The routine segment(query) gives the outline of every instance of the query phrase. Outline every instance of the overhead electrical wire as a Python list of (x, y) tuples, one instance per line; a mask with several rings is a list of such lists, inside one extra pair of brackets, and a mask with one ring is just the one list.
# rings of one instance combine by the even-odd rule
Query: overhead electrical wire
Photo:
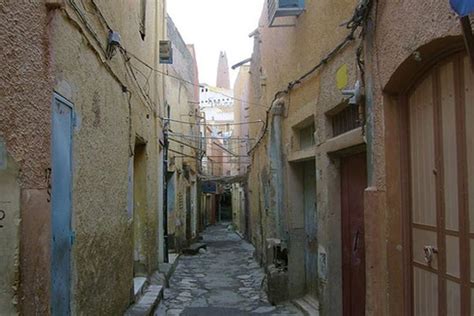
[[(128, 88), (113, 70), (111, 67), (103, 58), (108, 56), (107, 50), (102, 46), (102, 42), (99, 38), (98, 34), (93, 30), (86, 17), (82, 11), (74, 0), (67, 0), (70, 6), (76, 14), (82, 24), (95, 42), (95, 46), (91, 43), (88, 37), (84, 32), (81, 26), (77, 25), (80, 24), (70, 16), (67, 10), (64, 11), (69, 19), (75, 23), (93, 48), (104, 66), (116, 81), (120, 84), (122, 91), (131, 93)], [(156, 115), (155, 105), (150, 96), (144, 91), (130, 66), (127, 67), (126, 61), (125, 64), (126, 72), (135, 82), (139, 89), (140, 93), (144, 99), (146, 105), (150, 111)], [(113, 31), (100, 9), (94, 0), (90, 1), (99, 15), (93, 14), (100, 18), (109, 32)], [(82, 1), (81, 2), (83, 9), (90, 13)], [(95, 47), (99, 48), (103, 56), (100, 56), (100, 54)]]
[[(196, 87), (203, 88), (204, 86), (205, 85), (197, 84), (192, 82), (160, 70), (153, 67), (131, 52), (127, 51), (127, 53), (145, 66), (152, 70), (156, 72), (175, 79), (182, 82)], [(230, 96), (224, 93), (218, 92), (220, 94), (225, 97), (251, 105), (259, 106), (261, 107), (268, 108), (265, 105), (245, 100), (237, 98), (233, 96)], [(196, 101), (195, 101), (191, 101), (199, 104), (201, 103)]]
[(184, 146), (186, 146), (195, 150), (198, 151), (204, 152), (205, 151), (201, 149), (185, 143), (174, 139), (172, 138), (168, 138), (169, 141), (174, 142), (180, 144)]
[(258, 124), (264, 124), (264, 120), (250, 121), (246, 122), (226, 123), (219, 123), (209, 124), (205, 123), (205, 124), (193, 122), (189, 122), (162, 117), (159, 117), (160, 119), (171, 122), (187, 124), (191, 125), (195, 125), (210, 126), (210, 127), (215, 126), (235, 126), (239, 125)]
[(341, 26), (346, 26), (346, 28), (350, 30), (346, 37), (318, 63), (312, 68), (297, 79), (292, 81), (287, 84), (287, 88), (276, 92), (272, 101), (266, 112), (265, 123), (260, 136), (254, 146), (249, 151), (249, 155), (258, 147), (267, 133), (270, 114), (276, 101), (283, 95), (288, 95), (292, 90), (320, 68), (328, 63), (337, 54), (351, 42), (355, 40), (355, 33), (365, 22), (370, 12), (371, 5), (373, 0), (361, 0), (355, 9), (353, 15), (349, 21), (342, 24)]
[(217, 139), (228, 140), (228, 139), (233, 140), (245, 140), (243, 141), (251, 140), (255, 140), (255, 138), (237, 137), (232, 137), (232, 136), (228, 138), (223, 136), (201, 136), (188, 134), (184, 134), (171, 132), (170, 135), (180, 136), (184, 137), (193, 138), (213, 139)]
[[(225, 144), (221, 144), (221, 145), (229, 147), (231, 149), (239, 149), (248, 148), (249, 146), (249, 144), (242, 145), (236, 142), (232, 142)], [(215, 142), (208, 143), (210, 142), (203, 142), (198, 140), (192, 139), (186, 139), (182, 142), (187, 141), (189, 145), (190, 144), (196, 146), (202, 145), (206, 146), (211, 145)], [(175, 135), (170, 135), (173, 136)]]

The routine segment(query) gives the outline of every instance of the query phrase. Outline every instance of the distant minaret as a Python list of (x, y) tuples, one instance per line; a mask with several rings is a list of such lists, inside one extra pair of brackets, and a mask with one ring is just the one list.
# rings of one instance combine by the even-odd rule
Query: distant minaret
[(219, 89), (220, 88), (230, 89), (230, 79), (228, 62), (226, 54), (224, 51), (221, 51), (219, 57), (216, 85)]

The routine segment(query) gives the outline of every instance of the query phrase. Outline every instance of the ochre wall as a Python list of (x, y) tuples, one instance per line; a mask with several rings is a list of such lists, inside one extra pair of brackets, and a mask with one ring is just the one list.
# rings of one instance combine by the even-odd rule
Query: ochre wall
[[(285, 183), (283, 225), (290, 238), (289, 260), (290, 292), (295, 296), (304, 294), (304, 270), (297, 262), (304, 258), (302, 247), (297, 241), (299, 235), (304, 228), (303, 214), (299, 202), (298, 184), (301, 180), (298, 171), (300, 167), (299, 162), (289, 162), (297, 155), (302, 154), (297, 145), (298, 135), (295, 129), (303, 124), (314, 122), (316, 129), (315, 137), (316, 145), (307, 151), (306, 159), (314, 158), (317, 168), (317, 192), (317, 221), (312, 225), (317, 225), (318, 234), (319, 256), (324, 255), (327, 260), (317, 280), (319, 286), (321, 311), (323, 315), (336, 315), (342, 312), (340, 220), (338, 160), (330, 158), (326, 152), (317, 151), (332, 135), (332, 128), (326, 112), (343, 102), (343, 97), (336, 84), (336, 73), (343, 66), (347, 67), (345, 88), (352, 88), (357, 80), (356, 50), (361, 41), (357, 39), (338, 54), (311, 77), (293, 89), (288, 96), (283, 98), (285, 102), (282, 133), (283, 137), (284, 182)], [(349, 31), (339, 25), (351, 18), (357, 1), (306, 1), (306, 10), (296, 21), (296, 26), (285, 28), (267, 28), (266, 12), (263, 13), (255, 40), (254, 53), (252, 57), (251, 71), (252, 77), (251, 100), (259, 105), (250, 105), (250, 120), (265, 119), (265, 112), (277, 91), (286, 89), (289, 83), (305, 73), (318, 63), (337, 45), (346, 37)], [(265, 238), (276, 237), (275, 222), (268, 207), (269, 193), (265, 188), (275, 184), (270, 183), (268, 160), (268, 138), (264, 138), (259, 147), (255, 150), (249, 175), (249, 189), (252, 233), (253, 241), (262, 260), (266, 261), (264, 249)], [(250, 126), (250, 136), (258, 138), (260, 133), (260, 126)]]
[[(199, 133), (199, 103), (199, 84), (197, 76), (197, 65), (193, 53), (192, 46), (187, 46), (169, 15), (167, 21), (167, 30), (168, 38), (173, 42), (173, 64), (168, 66), (168, 71), (173, 77), (167, 77), (165, 82), (166, 88), (166, 99), (170, 109), (171, 119), (176, 120), (169, 123), (173, 134), (187, 135), (187, 137), (175, 135), (170, 135), (169, 148), (176, 152), (168, 151), (169, 171), (174, 171), (174, 196), (175, 202), (173, 211), (168, 210), (168, 234), (174, 234), (175, 245), (178, 251), (188, 244), (186, 237), (186, 201), (187, 187), (190, 187), (191, 217), (196, 219), (197, 196), (192, 194), (191, 192), (196, 189), (197, 183), (192, 181), (198, 172), (197, 159), (192, 157), (198, 157), (200, 144)], [(185, 165), (189, 172), (189, 180), (185, 176)], [(191, 219), (192, 227), (195, 220)], [(189, 122), (189, 124), (181, 122)]]
[(139, 32), (139, 3), (127, 1), (95, 1), (110, 27), (121, 35), (121, 44), (130, 54), (128, 59), (117, 50), (111, 59), (107, 60), (103, 53), (108, 33), (107, 27), (90, 1), (81, 1), (86, 5), (76, 2), (89, 27), (96, 33), (101, 44), (97, 43), (73, 7), (67, 4), (60, 10), (56, 10), (50, 22), (52, 30), (52, 45), (54, 53), (54, 63), (55, 91), (70, 101), (74, 106), (76, 121), (73, 138), (73, 214), (72, 227), (76, 234), (72, 260), (73, 281), (72, 286), (72, 310), (79, 314), (111, 315), (123, 313), (130, 303), (130, 295), (132, 286), (134, 241), (132, 216), (127, 215), (128, 168), (137, 141), (145, 145), (144, 160), (146, 164), (146, 176), (133, 185), (144, 193), (145, 208), (135, 207), (135, 218), (146, 225), (140, 225), (140, 245), (147, 274), (152, 273), (158, 267), (159, 245), (159, 189), (160, 151), (158, 140), (161, 133), (161, 124), (159, 116), (162, 111), (162, 79), (156, 72), (152, 72), (131, 54), (156, 69), (161, 69), (157, 57), (158, 40), (164, 38), (163, 1), (147, 2), (145, 40), (141, 38)]
[[(43, 1), (18, 1), (8, 0), (0, 2), (0, 41), (2, 45), (0, 57), (3, 61), (0, 66), (0, 137), (5, 142), (8, 159), (9, 181), (6, 192), (15, 193), (9, 196), (11, 203), (5, 218), (8, 222), (9, 238), (1, 236), (1, 243), (7, 243), (7, 248), (0, 247), (3, 256), (8, 249), (8, 264), (2, 272), (10, 281), (5, 286), (16, 285), (1, 295), (0, 314), (4, 313), (10, 314), (12, 303), (18, 303), (17, 309), (25, 314), (47, 314), (49, 310), (49, 249), (50, 239), (49, 218), (50, 210), (49, 197), (47, 192), (50, 166), (50, 111), (52, 92), (51, 59), (49, 40), (50, 36), (48, 22), (51, 17)], [(11, 255), (17, 254), (21, 255), (12, 261)], [(21, 224), (17, 222), (20, 215), (22, 219)], [(15, 292), (16, 298), (4, 296), (11, 296)], [(17, 283), (21, 275), (21, 284)], [(4, 234), (0, 227), (0, 235)]]

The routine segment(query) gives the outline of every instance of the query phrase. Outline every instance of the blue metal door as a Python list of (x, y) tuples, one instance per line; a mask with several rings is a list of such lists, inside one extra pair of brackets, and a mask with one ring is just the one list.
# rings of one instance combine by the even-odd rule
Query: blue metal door
[(71, 164), (72, 140), (73, 116), (72, 108), (68, 102), (59, 96), (55, 95), (52, 107), (52, 199), (52, 239), (51, 272), (52, 284), (51, 303), (52, 315), (60, 315), (62, 316), (70, 314), (70, 268), (72, 239), (71, 220), (71, 213), (72, 209), (71, 200), (72, 185)]

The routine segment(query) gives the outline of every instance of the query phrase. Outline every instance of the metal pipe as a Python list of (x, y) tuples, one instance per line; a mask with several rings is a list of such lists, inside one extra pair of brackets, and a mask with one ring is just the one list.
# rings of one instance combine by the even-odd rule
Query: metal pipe
[[(168, 247), (169, 246), (168, 241), (168, 195), (168, 191), (167, 187), (168, 181), (167, 176), (168, 178), (168, 155), (169, 143), (168, 136), (169, 122), (165, 121), (163, 129), (164, 137), (163, 169), (163, 221), (164, 243), (164, 262), (167, 263), (169, 262)], [(170, 107), (165, 103), (167, 114), (169, 118), (170, 115)]]
[(368, 186), (370, 187), (375, 186), (374, 163), (374, 146), (373, 144), (375, 135), (374, 134), (374, 94), (373, 75), (374, 43), (374, 24), (373, 20), (369, 18), (366, 23), (365, 29), (366, 31), (365, 35), (364, 50), (365, 54), (364, 58), (367, 71), (365, 71), (365, 93), (366, 115), (366, 131), (367, 153), (367, 172)]
[(284, 104), (281, 100), (276, 100), (271, 113), (273, 116), (273, 121), (271, 126), (270, 143), (269, 157), (271, 174), (272, 186), (274, 193), (272, 200), (271, 206), (274, 210), (276, 226), (277, 237), (281, 239), (283, 238), (284, 234), (282, 219), (283, 215), (283, 207), (284, 201), (283, 197), (284, 193), (283, 160), (282, 128), (282, 119)]

